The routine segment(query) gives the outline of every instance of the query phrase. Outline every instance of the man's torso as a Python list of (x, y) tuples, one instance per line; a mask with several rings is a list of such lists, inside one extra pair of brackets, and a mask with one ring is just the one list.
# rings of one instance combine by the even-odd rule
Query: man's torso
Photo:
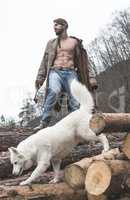
[(58, 45), (57, 49), (56, 58), (55, 58), (53, 66), (58, 67), (67, 67), (69, 68), (74, 66), (74, 53), (75, 47), (77, 44), (77, 40), (73, 38), (67, 37), (69, 38), (60, 41), (60, 45)]

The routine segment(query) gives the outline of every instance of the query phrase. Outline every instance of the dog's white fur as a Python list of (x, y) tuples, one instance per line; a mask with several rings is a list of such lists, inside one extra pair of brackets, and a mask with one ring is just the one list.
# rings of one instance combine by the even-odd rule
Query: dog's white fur
[(98, 140), (102, 142), (105, 152), (109, 149), (108, 141), (105, 135), (101, 134), (100, 136), (96, 136), (94, 132), (89, 128), (89, 122), (92, 116), (92, 110), (94, 106), (93, 99), (90, 93), (87, 88), (77, 81), (73, 80), (71, 84), (71, 88), (72, 94), (80, 104), (80, 108), (77, 110), (71, 113), (53, 126), (52, 127), (48, 127), (37, 132), (36, 134), (32, 135), (20, 143), (17, 148), (11, 147), (9, 148), (10, 154), (10, 159), (13, 166), (13, 174), (17, 175), (21, 174), (24, 170), (29, 169), (34, 163), (38, 164), (28, 179), (20, 183), (20, 185), (26, 185), (31, 183), (37, 178), (44, 172), (46, 171), (49, 166), (51, 161), (55, 173), (55, 177), (51, 182), (56, 183), (59, 179), (58, 174), (60, 167), (61, 160), (69, 153), (70, 153), (74, 146), (75, 146), (83, 139), (87, 141), (90, 140)]

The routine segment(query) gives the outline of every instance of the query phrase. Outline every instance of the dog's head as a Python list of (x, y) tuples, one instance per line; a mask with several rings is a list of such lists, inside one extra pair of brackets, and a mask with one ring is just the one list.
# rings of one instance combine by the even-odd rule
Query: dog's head
[(11, 147), (8, 149), (10, 153), (10, 159), (11, 163), (13, 166), (13, 170), (12, 174), (15, 175), (21, 175), (24, 170), (29, 169), (32, 165), (32, 161), (28, 159), (29, 160), (25, 159), (24, 155), (21, 154), (16, 148), (12, 147)]

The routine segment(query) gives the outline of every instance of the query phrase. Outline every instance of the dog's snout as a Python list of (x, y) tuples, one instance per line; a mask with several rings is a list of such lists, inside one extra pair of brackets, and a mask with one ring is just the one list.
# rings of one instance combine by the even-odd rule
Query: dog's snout
[(18, 176), (19, 172), (18, 174), (16, 171), (14, 171), (11, 173), (15, 176)]
[(14, 172), (11, 173), (15, 176), (18, 175)]

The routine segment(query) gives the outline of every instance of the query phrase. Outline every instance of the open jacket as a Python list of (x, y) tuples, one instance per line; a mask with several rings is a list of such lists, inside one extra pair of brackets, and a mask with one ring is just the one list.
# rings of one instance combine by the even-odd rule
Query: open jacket
[[(77, 38), (73, 37), (73, 38), (77, 39), (78, 42), (75, 48), (74, 57), (74, 67), (76, 68), (78, 76), (79, 81), (84, 84), (85, 84), (87, 88), (91, 91), (90, 79), (95, 77), (94, 71), (93, 70), (90, 66), (88, 62), (88, 58), (86, 50), (84, 49), (82, 44), (82, 40), (81, 40)], [(43, 58), (39, 69), (38, 72), (36, 80), (40, 80), (45, 81), (43, 80), (47, 79), (47, 83), (46, 88), (48, 84), (48, 78), (50, 70), (53, 65), (54, 61), (56, 57), (57, 48), (58, 44), (58, 38), (50, 40), (47, 44)]]

